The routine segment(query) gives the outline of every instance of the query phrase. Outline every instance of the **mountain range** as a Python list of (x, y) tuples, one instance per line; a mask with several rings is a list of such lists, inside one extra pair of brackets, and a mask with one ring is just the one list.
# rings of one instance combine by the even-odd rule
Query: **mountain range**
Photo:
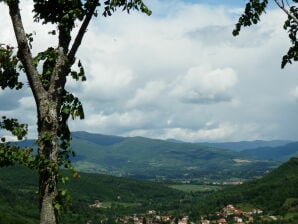
[[(141, 137), (123, 137), (83, 132), (72, 132), (72, 147), (76, 153), (76, 157), (72, 158), (75, 166), (79, 171), (131, 177), (161, 181), (170, 180), (187, 180), (199, 182), (206, 180), (214, 180), (234, 178), (249, 179), (262, 176), (289, 158), (298, 154), (298, 143), (294, 142), (280, 140), (274, 141), (265, 141), (213, 143), (189, 143), (172, 140), (164, 140), (152, 139)], [(33, 140), (18, 143), (23, 146), (32, 144)]]
[(85, 132), (74, 132), (72, 146), (78, 156), (74, 160), (74, 164), (80, 171), (102, 173), (120, 176), (127, 176), (144, 179), (159, 180), (177, 179), (200, 180), (208, 178), (211, 179), (217, 179), (233, 177), (240, 178), (250, 178), (256, 176), (262, 176), (266, 171), (270, 170), (277, 165), (275, 162), (261, 161), (242, 155), (238, 152), (230, 150), (189, 143), (182, 143), (139, 137), (126, 137), (108, 136), (97, 134), (92, 134)]

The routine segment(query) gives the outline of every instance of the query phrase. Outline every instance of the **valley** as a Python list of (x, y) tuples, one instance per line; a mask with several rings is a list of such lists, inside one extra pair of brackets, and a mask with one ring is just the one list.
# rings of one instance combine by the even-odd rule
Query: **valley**
[[(68, 189), (72, 198), (69, 202), (69, 208), (61, 213), (60, 218), (62, 224), (75, 223), (200, 223), (216, 222), (221, 219), (229, 223), (236, 223), (235, 218), (224, 213), (223, 209), (230, 204), (242, 211), (241, 215), (235, 216), (248, 223), (249, 219), (247, 212), (257, 208), (262, 210), (262, 214), (255, 214), (251, 216), (252, 223), (279, 223), (282, 218), (282, 223), (293, 223), (298, 220), (297, 211), (298, 162), (297, 157), (284, 161), (288, 157), (296, 155), (295, 143), (284, 142), (285, 145), (275, 145), (282, 142), (271, 142), (262, 142), (262, 147), (258, 149), (225, 149), (197, 144), (158, 140), (138, 137), (128, 138), (95, 134), (84, 132), (74, 132), (72, 148), (76, 151), (77, 156), (72, 159), (73, 163), (80, 172), (80, 178), (61, 184), (60, 189)], [(37, 201), (37, 174), (30, 170), (17, 166), (1, 168), (0, 177), (0, 224), (19, 224), (23, 223), (34, 224), (38, 223), (38, 208), (36, 204), (29, 201)], [(22, 146), (32, 145), (34, 141), (26, 141), (17, 143)], [(268, 153), (269, 148), (278, 155), (279, 160), (273, 158), (274, 153)], [(254, 156), (246, 154), (255, 151)], [(65, 171), (65, 175), (72, 176)]]
[[(99, 173), (117, 176), (137, 178), (160, 182), (170, 181), (198, 183), (227, 182), (243, 181), (260, 177), (279, 165), (282, 161), (255, 158), (234, 150), (219, 148), (189, 143), (174, 142), (140, 137), (128, 137), (108, 136), (83, 132), (74, 132), (72, 146), (77, 155), (73, 160), (75, 167), (81, 172)], [(271, 145), (274, 143), (267, 143)]]

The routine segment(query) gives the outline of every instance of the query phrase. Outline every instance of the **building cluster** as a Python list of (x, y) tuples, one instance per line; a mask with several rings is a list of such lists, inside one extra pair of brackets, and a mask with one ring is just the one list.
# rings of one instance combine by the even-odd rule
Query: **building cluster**
[(148, 214), (142, 214), (130, 216), (126, 216), (117, 220), (116, 219), (116, 223), (139, 224), (166, 224), (164, 223), (171, 224), (187, 224), (189, 223), (189, 219), (188, 216), (179, 217), (175, 217), (167, 215), (158, 215), (155, 210), (151, 210), (146, 213)]
[(167, 215), (159, 215), (153, 210), (147, 212), (147, 214), (143, 214), (123, 217), (116, 220), (116, 223), (139, 224), (166, 224), (164, 223), (171, 224), (246, 224), (253, 223), (255, 216), (263, 213), (263, 211), (259, 209), (253, 209), (250, 211), (243, 211), (234, 207), (233, 205), (228, 205), (220, 211), (218, 211), (211, 215), (206, 216), (202, 216), (200, 221), (196, 222), (190, 222), (188, 216), (180, 217), (175, 217)]
[(245, 224), (252, 223), (254, 220), (254, 216), (259, 215), (263, 213), (263, 211), (259, 209), (253, 209), (250, 211), (243, 211), (234, 207), (234, 206), (230, 204), (225, 207), (220, 211), (215, 212), (214, 215), (210, 215), (208, 219), (207, 216), (201, 218), (200, 224)]
[[(238, 209), (230, 204), (222, 208), (220, 212), (219, 210), (212, 214), (201, 216), (200, 220), (196, 222), (190, 222), (188, 216), (175, 217), (175, 216), (157, 214), (156, 210), (150, 210), (143, 214), (127, 215), (129, 216), (120, 217), (115, 220), (115, 223), (126, 224), (248, 224), (254, 222), (254, 217), (261, 215), (264, 212), (261, 210), (256, 208), (249, 211), (245, 211)], [(103, 207), (102, 202), (96, 200), (94, 204), (89, 205), (90, 208), (99, 208)], [(92, 222), (87, 222), (88, 224)]]

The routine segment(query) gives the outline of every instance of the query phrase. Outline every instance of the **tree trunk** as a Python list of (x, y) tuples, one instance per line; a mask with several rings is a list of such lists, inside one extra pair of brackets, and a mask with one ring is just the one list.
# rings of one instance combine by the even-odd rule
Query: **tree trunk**
[(27, 40), (26, 33), (24, 29), (19, 7), (19, 1), (6, 1), (9, 7), (9, 11), (18, 45), (18, 55), (20, 58), (25, 69), (29, 84), (34, 96), (37, 108), (38, 118), (38, 156), (40, 157), (38, 166), (39, 174), (39, 194), (40, 216), (40, 224), (58, 224), (57, 215), (54, 206), (54, 201), (58, 193), (57, 186), (58, 181), (57, 176), (59, 167), (58, 162), (58, 138), (57, 136), (59, 127), (58, 104), (59, 97), (61, 93), (55, 85), (51, 94), (44, 88), (36, 68), (34, 62)]
[(57, 215), (54, 206), (54, 201), (58, 193), (57, 188), (57, 183), (58, 181), (57, 176), (59, 167), (58, 166), (58, 139), (57, 135), (58, 131), (58, 127), (57, 104), (49, 99), (45, 99), (45, 100), (41, 102), (38, 113), (38, 131), (39, 135), (38, 142), (39, 149), (38, 150), (38, 155), (45, 160), (45, 164), (42, 164), (39, 170), (39, 186), (40, 220), (40, 224), (58, 224)]

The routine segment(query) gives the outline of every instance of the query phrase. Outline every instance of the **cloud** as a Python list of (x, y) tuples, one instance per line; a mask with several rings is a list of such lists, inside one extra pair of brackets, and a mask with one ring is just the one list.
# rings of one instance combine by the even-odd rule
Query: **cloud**
[(179, 98), (182, 102), (189, 103), (201, 103), (205, 104), (214, 103), (225, 101), (229, 101), (233, 98), (226, 92), (236, 84), (237, 80), (237, 76), (235, 72), (230, 68), (219, 69), (212, 70), (203, 66), (197, 67), (190, 68), (185, 76), (178, 77), (175, 83), (175, 86), (172, 92), (174, 96)]
[(290, 95), (293, 97), (294, 97), (295, 100), (298, 101), (298, 86), (295, 87), (295, 88), (290, 91)]
[[(265, 139), (280, 138), (297, 139), (298, 126), (296, 117), (297, 105), (289, 96), (298, 98), (298, 90), (292, 87), (298, 85), (297, 64), (287, 66), (285, 70), (280, 69), (281, 58), (289, 46), (287, 34), (282, 28), (284, 16), (281, 10), (269, 9), (257, 26), (244, 29), (236, 39), (231, 34), (240, 12), (239, 6), (227, 5), (224, 1), (219, 5), (206, 2), (172, 0), (168, 1), (154, 0), (148, 2), (154, 13), (150, 17), (134, 12), (128, 15), (119, 11), (109, 18), (94, 18), (82, 43), (77, 56), (82, 61), (88, 80), (84, 83), (68, 81), (67, 88), (82, 100), (85, 109), (86, 119), (82, 121), (70, 121), (71, 130), (82, 130), (108, 134), (133, 136), (138, 135), (157, 138), (174, 138), (190, 141), (242, 140), (261, 138)], [(26, 88), (22, 93), (0, 92), (0, 113), (25, 119), (29, 123), (31, 136), (36, 133), (36, 120), (35, 107), (29, 92)], [(56, 41), (48, 33), (52, 26), (45, 27), (32, 22), (32, 1), (22, 1), (22, 14), (27, 32), (35, 32), (33, 53), (44, 49), (50, 44), (56, 45)], [(0, 43), (5, 42), (15, 43), (7, 8), (0, 4), (0, 9), (3, 14), (0, 24), (0, 29), (5, 31), (0, 38)]]
[(159, 99), (166, 97), (167, 91), (166, 92), (167, 86), (164, 82), (160, 81), (150, 81), (142, 88), (137, 89), (135, 95), (132, 99), (128, 100), (127, 105), (128, 108), (140, 107), (144, 107), (150, 109), (150, 107), (156, 107), (161, 100)]

